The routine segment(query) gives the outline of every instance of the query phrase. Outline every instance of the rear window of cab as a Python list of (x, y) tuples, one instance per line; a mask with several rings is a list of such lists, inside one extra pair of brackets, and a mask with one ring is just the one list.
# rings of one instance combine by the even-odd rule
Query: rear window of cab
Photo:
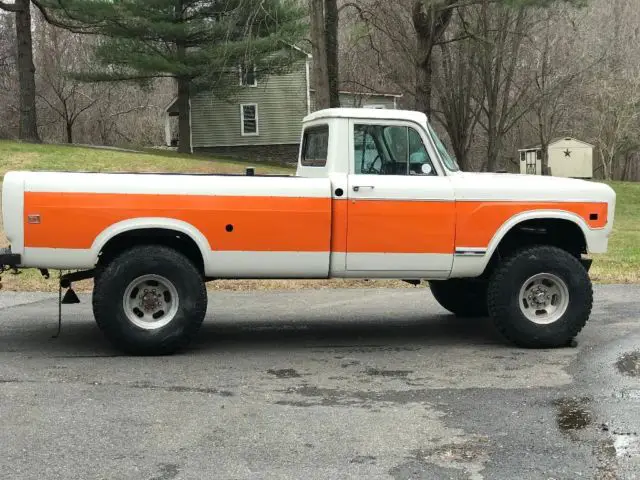
[(329, 133), (329, 125), (319, 125), (306, 128), (304, 133), (303, 140), (301, 162), (301, 166), (314, 167), (322, 167), (326, 166), (328, 153)]

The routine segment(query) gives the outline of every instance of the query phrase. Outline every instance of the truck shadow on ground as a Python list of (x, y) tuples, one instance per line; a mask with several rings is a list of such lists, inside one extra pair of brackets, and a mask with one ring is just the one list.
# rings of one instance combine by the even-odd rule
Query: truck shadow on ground
[[(366, 349), (415, 350), (430, 346), (463, 346), (494, 345), (499, 348), (506, 345), (493, 328), (489, 319), (458, 318), (452, 315), (432, 315), (417, 319), (396, 319), (385, 322), (377, 320), (347, 321), (329, 317), (302, 321), (270, 319), (237, 322), (227, 319), (207, 319), (196, 338), (183, 354), (197, 353), (202, 354), (224, 351), (287, 350), (358, 348)], [(0, 331), (0, 352), (37, 352), (42, 355), (97, 356), (120, 356), (119, 352), (112, 348), (93, 321), (83, 315), (63, 322), (61, 335), (57, 338), (51, 338), (56, 331), (56, 322), (42, 321), (20, 328)]]
[(494, 330), (489, 320), (484, 318), (458, 318), (452, 315), (435, 315), (419, 319), (403, 320), (391, 320), (386, 322), (365, 320), (353, 322), (328, 317), (311, 321), (292, 321), (264, 320), (239, 324), (228, 321), (210, 322), (204, 324), (193, 348), (200, 350), (221, 348), (230, 349), (258, 348), (262, 349), (281, 348), (302, 348), (366, 346), (413, 347), (418, 348), (429, 345), (456, 345), (501, 344), (502, 340)]

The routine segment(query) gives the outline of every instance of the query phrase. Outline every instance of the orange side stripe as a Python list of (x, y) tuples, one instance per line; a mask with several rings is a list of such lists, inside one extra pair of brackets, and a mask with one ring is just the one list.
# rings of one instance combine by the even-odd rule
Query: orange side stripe
[(358, 200), (349, 202), (348, 242), (347, 246), (349, 253), (370, 253), (374, 252), (389, 253), (452, 253), (454, 249), (455, 209), (455, 202), (413, 201)]
[[(453, 202), (364, 200), (360, 201), (319, 198), (222, 196), (60, 193), (42, 193), (26, 192), (25, 196), (25, 247), (89, 249), (99, 234), (110, 226), (124, 220), (145, 217), (167, 217), (187, 222), (202, 232), (215, 251), (279, 251), (381, 253), (453, 253), (455, 246), (486, 247), (502, 224), (514, 215), (526, 211), (548, 209), (570, 211), (585, 219), (591, 228), (603, 228), (607, 221), (607, 203), (502, 202)], [(29, 214), (41, 214), (42, 224), (35, 225), (26, 223)], [(226, 232), (226, 225), (233, 225), (233, 232)]]
[(333, 200), (332, 205), (332, 217), (331, 252), (347, 252), (348, 216), (348, 210), (349, 200), (345, 199)]
[[(26, 192), (25, 197), (25, 243), (26, 247), (89, 249), (99, 234), (110, 226), (124, 220), (142, 217), (163, 217), (185, 221), (201, 231), (209, 241), (212, 249), (220, 251), (236, 250), (243, 251), (288, 251), (325, 252), (330, 250), (331, 198), (251, 197), (240, 196), (234, 197), (126, 194), (44, 193)], [(41, 214), (41, 224), (33, 225), (26, 222), (27, 214)], [(233, 232), (225, 231), (228, 224), (234, 225)]]
[[(603, 228), (607, 222), (607, 203), (602, 203), (522, 202), (477, 202), (473, 201), (463, 202), (456, 203), (457, 220), (456, 225), (456, 245), (467, 247), (487, 247), (489, 243), (499, 228), (513, 216), (527, 211), (542, 210), (559, 210), (571, 212), (581, 217), (592, 228)], [(598, 215), (596, 220), (590, 220), (591, 213)]]

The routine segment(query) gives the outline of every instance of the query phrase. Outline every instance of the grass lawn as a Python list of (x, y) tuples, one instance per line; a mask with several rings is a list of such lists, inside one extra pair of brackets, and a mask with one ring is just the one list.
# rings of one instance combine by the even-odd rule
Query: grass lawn
[(52, 145), (36, 145), (7, 141), (0, 141), (0, 180), (8, 170), (33, 170), (111, 172), (178, 172), (201, 173), (242, 173), (247, 166), (256, 166), (256, 173), (292, 173), (292, 169), (270, 165), (264, 166), (229, 160), (218, 160), (207, 157), (183, 155), (161, 150), (155, 153), (149, 150), (140, 153), (126, 152), (107, 149)]
[[(0, 180), (7, 171), (19, 169), (29, 170), (85, 171), (108, 172), (113, 171), (156, 172), (233, 173), (242, 173), (248, 164), (237, 161), (209, 159), (163, 152), (153, 153), (135, 153), (110, 150), (67, 146), (33, 145), (0, 140)], [(618, 192), (614, 230), (609, 245), (609, 252), (604, 255), (595, 255), (590, 277), (597, 283), (640, 283), (640, 183), (613, 182), (612, 187)], [(384, 286), (414, 288), (401, 281), (349, 281), (345, 280), (319, 281), (312, 280), (294, 281), (244, 281), (223, 281), (210, 283), (208, 288), (230, 290), (313, 288)], [(27, 270), (18, 275), (4, 273), (2, 287), (8, 290), (53, 291), (57, 288), (56, 279), (44, 280), (37, 271)], [(258, 165), (256, 173), (292, 173), (291, 168)], [(90, 280), (76, 285), (78, 290), (88, 290), (93, 286)], [(0, 217), (0, 246), (7, 246), (7, 241), (2, 232), (1, 214)], [(51, 272), (56, 277), (58, 272)]]
[(610, 238), (608, 252), (600, 255), (593, 255), (594, 262), (590, 273), (592, 278), (595, 282), (608, 283), (640, 283), (640, 183), (624, 182), (611, 182), (610, 184), (617, 193), (614, 229)]

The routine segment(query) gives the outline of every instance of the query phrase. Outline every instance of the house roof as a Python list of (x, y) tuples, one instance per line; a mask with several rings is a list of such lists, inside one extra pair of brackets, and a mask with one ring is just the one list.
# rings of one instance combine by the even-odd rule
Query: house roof
[[(594, 145), (584, 141), (575, 138), (573, 137), (566, 136), (562, 137), (557, 137), (553, 139), (549, 142), (549, 146), (553, 146), (555, 144), (565, 140), (572, 140), (593, 148)], [(541, 149), (541, 144), (532, 144), (517, 150), (520, 151), (536, 150)]]
[(170, 115), (171, 116), (177, 116), (179, 112), (178, 105), (177, 107), (178, 98), (174, 97), (172, 101), (164, 108), (164, 111)]

